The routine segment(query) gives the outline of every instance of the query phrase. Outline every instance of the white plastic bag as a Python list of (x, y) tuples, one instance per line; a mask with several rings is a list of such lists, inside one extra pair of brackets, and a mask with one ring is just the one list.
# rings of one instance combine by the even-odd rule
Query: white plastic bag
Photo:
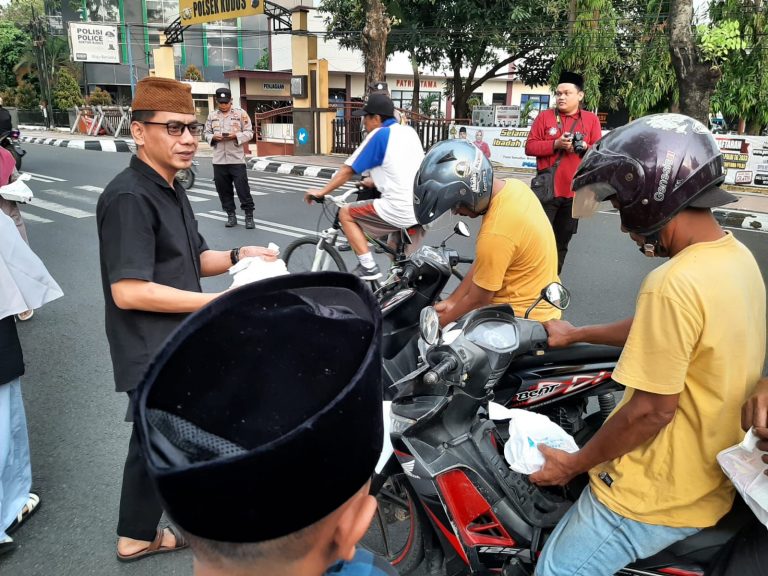
[(544, 415), (520, 409), (508, 409), (492, 402), (489, 407), (489, 416), (494, 420), (510, 418), (509, 427), (510, 437), (504, 447), (504, 455), (511, 469), (516, 472), (528, 475), (538, 471), (543, 467), (545, 460), (537, 445), (544, 444), (550, 447), (570, 452), (576, 452), (579, 448), (573, 438), (560, 427)]
[(25, 181), (31, 177), (27, 174), (21, 174), (18, 179), (4, 186), (0, 187), (0, 196), (7, 200), (22, 203), (28, 203), (33, 199), (34, 195), (31, 189), (27, 185)]
[(768, 476), (764, 475), (765, 465), (762, 461), (763, 452), (756, 448), (757, 438), (751, 428), (741, 443), (720, 452), (717, 456), (717, 460), (726, 475), (732, 482), (739, 493), (761, 523), (768, 527)]
[[(252, 282), (289, 273), (284, 261), (281, 258), (274, 261), (267, 261), (259, 257), (248, 257), (242, 259), (235, 265), (229, 269), (229, 273), (234, 277), (230, 289), (236, 288)], [(279, 249), (276, 244), (270, 243), (267, 247), (279, 253)]]

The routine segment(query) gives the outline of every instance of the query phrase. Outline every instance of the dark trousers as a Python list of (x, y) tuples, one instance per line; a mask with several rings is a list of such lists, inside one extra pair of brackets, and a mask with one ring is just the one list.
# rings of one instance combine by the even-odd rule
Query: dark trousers
[(234, 213), (236, 209), (234, 200), (233, 183), (239, 199), (241, 209), (246, 213), (254, 211), (254, 202), (250, 192), (249, 182), (247, 176), (247, 170), (245, 164), (213, 164), (214, 177), (214, 181), (216, 188), (223, 210), (228, 213)]
[(577, 232), (578, 224), (578, 220), (572, 217), (572, 209), (573, 199), (559, 197), (542, 204), (545, 212), (553, 228), (558, 252), (558, 275), (561, 272), (568, 249), (569, 243), (573, 235)]
[(154, 540), (163, 511), (161, 504), (147, 471), (144, 460), (140, 452), (139, 443), (134, 424), (131, 435), (124, 469), (117, 530), (117, 535), (138, 540), (149, 541)]

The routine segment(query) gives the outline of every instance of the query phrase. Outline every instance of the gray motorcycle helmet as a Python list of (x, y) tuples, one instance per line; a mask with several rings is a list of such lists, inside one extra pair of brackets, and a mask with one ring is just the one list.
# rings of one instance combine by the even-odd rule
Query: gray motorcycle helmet
[(417, 221), (422, 225), (430, 223), (447, 211), (456, 209), (462, 205), (476, 213), (483, 214), (489, 206), (493, 183), (493, 169), (491, 164), (479, 148), (466, 140), (452, 139), (437, 143), (426, 154), (416, 175), (414, 185), (414, 210)]

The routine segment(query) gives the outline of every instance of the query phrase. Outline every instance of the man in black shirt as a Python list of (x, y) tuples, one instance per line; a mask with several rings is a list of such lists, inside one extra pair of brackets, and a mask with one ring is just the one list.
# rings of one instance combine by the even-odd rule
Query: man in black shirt
[[(105, 300), (105, 320), (117, 391), (132, 395), (151, 359), (165, 339), (186, 316), (220, 295), (202, 293), (200, 278), (223, 273), (241, 258), (255, 255), (274, 261), (276, 254), (266, 248), (247, 246), (226, 251), (211, 251), (198, 231), (193, 212), (183, 189), (174, 179), (176, 172), (191, 165), (203, 125), (197, 122), (189, 86), (171, 79), (148, 77), (138, 83), (134, 101), (131, 131), (138, 150), (129, 167), (113, 179), (99, 199), (97, 213), (102, 283)], [(186, 544), (173, 528), (157, 529), (162, 509), (147, 475), (134, 431), (131, 437), (124, 471), (118, 527), (117, 559), (121, 561), (133, 561), (157, 553), (183, 548)]]

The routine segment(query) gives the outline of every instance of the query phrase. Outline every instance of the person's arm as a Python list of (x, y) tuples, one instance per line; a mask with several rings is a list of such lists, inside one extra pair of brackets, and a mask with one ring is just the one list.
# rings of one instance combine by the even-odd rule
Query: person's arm
[(345, 164), (340, 168), (329, 182), (322, 189), (308, 189), (304, 196), (304, 201), (309, 204), (316, 198), (325, 196), (345, 184), (355, 175), (355, 171), (349, 166)]
[(679, 394), (657, 394), (635, 389), (630, 400), (608, 419), (589, 442), (580, 450), (574, 453), (570, 453), (543, 445), (537, 446), (546, 459), (543, 468), (529, 477), (531, 482), (540, 485), (564, 485), (577, 475), (583, 473), (600, 464), (614, 459), (627, 453), (647, 442), (672, 421), (678, 406)]
[[(224, 251), (206, 250), (200, 253), (201, 271), (201, 276), (204, 277), (216, 276), (225, 272), (232, 266), (231, 251)], [(255, 246), (245, 246), (239, 248), (239, 259), (250, 257), (260, 256), (266, 261), (275, 261), (278, 255), (275, 251), (267, 248)]]
[(135, 279), (123, 279), (111, 284), (111, 294), (117, 307), (124, 310), (135, 310), (164, 313), (184, 313), (193, 312), (201, 308), (220, 295), (216, 293), (200, 293), (191, 291), (181, 290), (153, 282)]
[(206, 121), (204, 131), (204, 138), (209, 145), (212, 143), (214, 136), (212, 128), (212, 117), (213, 116), (209, 115)]
[(444, 326), (471, 311), (490, 304), (495, 292), (484, 289), (475, 284), (473, 280), (474, 274), (474, 264), (460, 285), (446, 301), (437, 304), (435, 308), (438, 313), (440, 320), (440, 325)]
[(602, 136), (602, 131), (599, 119), (594, 114), (592, 120), (590, 124), (590, 129), (586, 141), (589, 147), (595, 144)]
[[(759, 381), (750, 397), (742, 407), (741, 420), (741, 424), (744, 431), (754, 426), (754, 433), (759, 439), (756, 446), (760, 450), (767, 453), (762, 455), (762, 461), (768, 465), (768, 378), (764, 378)], [(768, 468), (763, 472), (768, 476)]]
[(241, 145), (246, 142), (250, 142), (253, 138), (253, 130), (251, 121), (246, 112), (241, 112), (241, 123), (242, 131), (234, 135), (237, 145)]
[(579, 342), (622, 347), (626, 342), (634, 319), (630, 317), (613, 323), (576, 327), (564, 320), (550, 320), (543, 323), (548, 335), (548, 345), (552, 348), (566, 347)]

